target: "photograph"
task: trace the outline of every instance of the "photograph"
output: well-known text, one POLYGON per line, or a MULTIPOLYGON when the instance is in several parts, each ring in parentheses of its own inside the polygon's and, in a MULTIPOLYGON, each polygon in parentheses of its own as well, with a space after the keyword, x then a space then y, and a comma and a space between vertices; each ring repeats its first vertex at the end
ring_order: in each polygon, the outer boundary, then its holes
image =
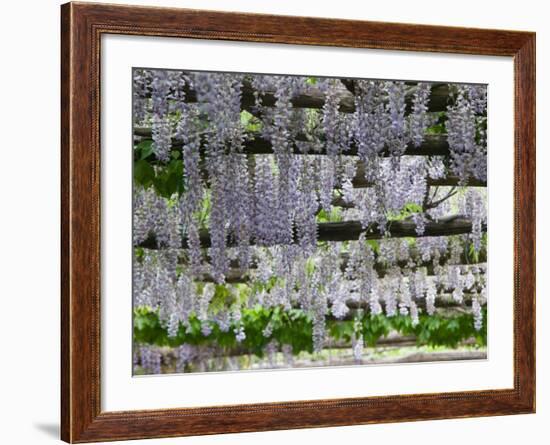
POLYGON ((487 273, 487 134, 488 85, 400 79, 343 78, 256 73, 219 72, 133 67, 132 72, 132 158, 133 166, 132 209, 132 324, 133 376, 345 366, 358 366, 487 359, 487 273))

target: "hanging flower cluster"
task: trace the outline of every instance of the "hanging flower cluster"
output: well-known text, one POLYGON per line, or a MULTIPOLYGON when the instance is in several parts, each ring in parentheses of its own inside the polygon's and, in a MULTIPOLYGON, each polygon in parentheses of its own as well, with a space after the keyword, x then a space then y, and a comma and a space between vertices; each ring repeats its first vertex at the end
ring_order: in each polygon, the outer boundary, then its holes
POLYGON ((485 87, 480 87, 464 85, 458 85, 457 90, 457 95, 454 105, 448 105, 446 127, 451 157, 451 171, 458 176, 465 185, 471 176, 480 180, 487 180, 487 152, 486 129, 487 91, 485 87))

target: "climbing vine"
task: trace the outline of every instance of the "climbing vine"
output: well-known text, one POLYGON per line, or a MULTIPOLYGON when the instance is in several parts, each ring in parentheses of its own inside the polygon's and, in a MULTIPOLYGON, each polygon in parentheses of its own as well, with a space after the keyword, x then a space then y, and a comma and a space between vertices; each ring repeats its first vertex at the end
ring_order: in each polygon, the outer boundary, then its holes
POLYGON ((258 356, 282 352, 290 363, 299 352, 318 353, 337 344, 349 345, 355 358, 392 333, 414 337, 419 345, 456 347, 466 340, 483 347, 486 342, 486 155, 486 86, 475 85, 134 69, 134 137, 133 288, 136 365, 148 372, 162 371, 162 348, 170 348, 180 370, 190 370, 197 357, 239 353, 258 356))

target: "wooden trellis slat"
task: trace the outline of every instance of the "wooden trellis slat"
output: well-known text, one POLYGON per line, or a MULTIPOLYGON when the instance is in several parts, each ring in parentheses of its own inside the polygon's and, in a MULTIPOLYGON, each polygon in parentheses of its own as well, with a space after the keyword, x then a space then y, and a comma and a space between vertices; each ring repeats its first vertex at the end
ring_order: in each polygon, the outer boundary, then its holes
MULTIPOLYGON (((242 87, 241 108, 244 110, 253 110, 256 103, 256 95, 259 96, 261 105, 268 107, 273 107, 277 101, 274 92, 257 93, 253 86, 248 80, 244 80, 242 87)), ((292 106, 296 108, 322 109, 325 103, 325 93, 318 88, 311 86, 306 93, 296 95, 291 100, 292 106)), ((449 95, 449 88, 448 84, 436 83, 432 85, 428 109, 429 112, 438 112, 445 111, 447 106, 449 95)), ((353 113, 355 110, 354 95, 348 90, 344 90, 340 96, 340 104, 339 111, 343 113, 353 113)), ((197 103, 197 93, 186 84, 183 90, 185 94, 185 100, 189 103, 197 103)), ((413 96, 412 97, 413 88, 411 88, 406 99, 407 110, 411 109, 413 96)), ((344 83, 352 79, 341 79, 344 83)), ((145 97, 151 97, 150 90, 145 97)))
MULTIPOLYGON (((242 270, 236 264, 235 267, 230 268, 225 275, 225 283, 231 284, 248 282, 250 278, 247 272, 242 270)), ((426 272, 428 276, 434 276, 435 274, 434 267, 432 262, 423 262, 409 269, 415 269, 426 268, 426 272)), ((379 278, 383 278, 388 272, 388 267, 377 263, 373 265, 373 269, 376 271, 379 278)), ((197 281, 206 282, 216 282, 215 278, 210 273, 205 273, 197 277, 197 281)), ((464 262, 460 264, 453 264, 453 266, 468 266, 485 264, 484 260, 476 263, 468 263, 464 262)), ((398 265, 401 268, 407 268, 406 262, 399 262, 398 265)), ((346 262, 341 263, 341 269, 345 270, 346 266, 346 262)), ((248 270, 254 270, 256 266, 248 267, 248 270)))
MULTIPOLYGON (((404 155, 421 156, 448 156, 450 153, 446 135, 437 134, 435 135, 426 135, 421 145, 417 148, 411 143, 407 145, 404 155)), ((243 153, 250 154, 273 154, 273 149, 270 141, 257 134, 250 138, 245 140, 243 146, 243 153)), ((311 147, 305 152, 294 144, 293 149, 293 154, 316 154, 321 155, 326 153, 322 148, 319 152, 315 144, 310 141, 306 135, 302 134, 298 134, 292 139, 299 142, 303 142, 311 147)), ((152 138, 152 129, 149 127, 135 127, 133 132, 134 136, 150 139, 152 138)), ((358 152, 355 144, 352 144, 349 149, 343 152, 342 155, 356 156, 358 152)), ((175 138, 172 138, 172 150, 181 150, 182 145, 182 141, 175 138)), ((380 154, 387 157, 392 155, 387 149, 380 154)), ((155 160, 152 154, 151 159, 155 160)), ((205 140, 203 145, 207 145, 205 140)))
MULTIPOLYGON (((403 155, 410 156, 449 156, 450 154, 448 143, 445 135, 426 135, 425 139, 419 147, 414 147, 411 143, 407 147, 403 155)), ((243 153, 248 154, 273 154, 272 146, 270 141, 257 135, 254 139, 245 140, 243 147, 243 153)), ((358 188, 369 187, 373 184, 365 180, 364 173, 365 168, 363 162, 358 162, 358 168, 356 176, 353 181, 353 185, 358 188)), ((434 179, 428 178, 428 185, 439 186, 452 186, 460 184, 460 179, 455 176, 448 176, 444 178, 434 179)), ((152 136, 152 131, 150 127, 134 127, 134 136, 150 139, 152 136)), ((482 187, 486 187, 486 182, 475 178, 469 178, 464 184, 469 186, 482 187)), ((172 139, 172 148, 180 152, 182 148, 182 142, 176 139, 172 139)), ((354 144, 344 155, 357 156, 357 148, 354 144)), ((309 143, 312 148, 306 154, 313 154, 322 155, 326 153, 325 151, 314 151, 314 144, 309 143)), ((304 154, 298 147, 294 146, 293 150, 294 154, 304 154)), ((152 153, 148 158, 152 162, 159 162, 152 153)), ((297 140, 305 141, 307 139, 302 135, 298 135, 297 140)), ((388 156, 392 154, 386 149, 381 155, 388 156)), ((206 149, 204 143, 202 150, 204 156, 206 149)))
MULTIPOLYGON (((325 103, 325 94, 319 88, 310 88, 307 94, 299 94, 291 99, 292 106, 296 108, 301 108, 322 109, 325 103)), ((447 106, 449 94, 449 88, 447 84, 433 84, 430 96, 430 100, 428 104, 428 112, 434 112, 445 111, 447 106)), ((247 82, 243 82, 242 96, 241 103, 243 109, 251 109, 255 104, 255 92, 253 87, 247 82)), ((350 93, 341 95, 339 111, 343 113, 351 113, 355 112, 354 96, 350 93)), ((273 107, 277 100, 273 92, 269 92, 260 95, 262 106, 273 107)), ((406 100, 407 109, 410 110, 412 103, 412 95, 408 94, 406 100)), ((196 101, 196 94, 193 99, 196 101)))
MULTIPOLYGON (((451 309, 459 311, 462 310, 471 310, 472 299, 478 295, 478 294, 470 292, 465 292, 461 303, 454 300, 451 293, 438 293, 435 300, 434 306, 438 309, 451 309)), ((351 310, 355 311, 361 309, 368 311, 370 310, 369 302, 365 301, 353 301, 351 300, 346 302, 346 306, 351 310)), ((418 298, 413 300, 418 308, 425 312, 426 309, 426 298, 418 298)))
MULTIPOLYGON (((375 260, 373 267, 379 278, 383 278, 387 273, 390 267, 396 266, 402 269, 416 270, 421 269, 425 269, 427 276, 435 276, 434 262, 431 259, 427 261, 415 261, 412 267, 409 261, 398 261, 393 265, 387 265, 375 260)), ((225 283, 243 283, 249 281, 248 271, 257 269, 257 262, 253 259, 245 271, 240 266, 238 260, 235 259, 230 261, 228 271, 225 275, 225 283)), ((463 252, 458 259, 458 263, 450 263, 451 257, 448 253, 440 256, 438 264, 466 267, 477 266, 486 266, 487 256, 486 250, 482 249, 479 253, 476 261, 474 261, 463 252)), ((340 255, 340 268, 343 273, 346 270, 349 259, 349 254, 345 253, 340 255)), ((198 281, 207 282, 216 282, 215 278, 210 274, 206 272, 197 277, 198 281)), ((179 264, 186 265, 189 264, 184 257, 179 257, 179 264)), ((411 256, 419 258, 421 253, 417 252, 411 256)), ((207 257, 204 262, 208 262, 207 257)))
MULTIPOLYGON (((416 225, 413 221, 407 220, 401 221, 391 221, 388 225, 389 236, 377 228, 372 228, 365 230, 360 221, 352 221, 321 223, 317 224, 318 234, 317 241, 342 241, 357 240, 362 233, 365 233, 365 239, 379 239, 387 237, 395 238, 404 237, 419 237, 416 232, 416 225)), ((445 219, 438 222, 430 221, 426 223, 424 233, 420 236, 447 236, 471 233, 472 229, 472 225, 471 221, 465 218, 459 216, 445 219)), ((199 234, 200 242, 202 247, 211 247, 211 241, 209 231, 202 229, 199 234)), ((157 242, 152 236, 138 245, 140 247, 152 249, 158 249, 157 242)), ((187 248, 188 247, 186 238, 183 238, 181 248, 187 248)), ((227 246, 235 245, 232 240, 228 240, 227 246)), ((485 224, 482 230, 486 230, 485 224)), ((296 236, 293 241, 297 241, 296 236)), ((254 244, 252 239, 250 244, 254 244)))
MULTIPOLYGON (((439 264, 444 264, 462 266, 471 266, 475 265, 482 266, 487 262, 487 252, 484 247, 478 252, 477 261, 472 261, 471 257, 462 252, 456 259, 452 258, 451 254, 447 252, 439 256, 439 264)), ((421 252, 416 248, 411 248, 410 258, 404 261, 396 261, 395 265, 401 269, 410 268, 409 261, 412 260, 415 264, 413 268, 427 268, 428 275, 434 275, 433 269, 434 264, 432 259, 425 261, 421 259, 421 252)), ((387 270, 387 266, 378 260, 378 254, 374 253, 374 268, 379 274, 383 274, 387 270)), ((350 257, 349 253, 340 253, 341 267, 341 271, 345 270, 350 257)), ((238 259, 231 259, 229 262, 230 269, 239 269, 239 263, 238 259)), ((257 259, 253 257, 248 267, 250 269, 256 269, 258 265, 257 259)), ((185 257, 179 257, 179 265, 187 265, 188 263, 185 257)), ((203 260, 207 264, 210 260, 208 254, 205 250, 203 260)))
MULTIPOLYGON (((412 336, 391 335, 391 336, 378 338, 375 348, 382 348, 386 349, 416 346, 418 343, 416 337, 412 336)), ((212 350, 210 358, 226 357, 237 357, 245 355, 254 354, 253 350, 242 345, 226 348, 219 348, 219 350, 212 350)), ((332 341, 327 343, 327 348, 334 349, 350 349, 349 342, 332 341)), ((480 358, 487 354, 483 351, 477 351, 460 351, 461 357, 464 353, 464 359, 472 358, 480 358), (470 357, 470 353, 476 354, 470 357)), ((172 358, 166 361, 174 363, 177 359, 172 349, 166 349, 166 355, 172 358)), ((461 345, 465 346, 477 344, 472 338, 461 342, 461 345)), ((456 358, 448 358, 448 360, 456 360, 456 358)), ((431 354, 425 354, 430 358, 431 354)))
MULTIPOLYGON (((458 176, 451 175, 435 179, 427 177, 427 186, 457 186, 462 185, 470 187, 487 187, 487 182, 478 179, 474 177, 470 177, 465 181, 461 181, 458 176)), ((373 183, 365 179, 365 164, 361 161, 357 161, 357 168, 355 176, 352 180, 352 184, 354 188, 368 188, 373 186, 373 183)))

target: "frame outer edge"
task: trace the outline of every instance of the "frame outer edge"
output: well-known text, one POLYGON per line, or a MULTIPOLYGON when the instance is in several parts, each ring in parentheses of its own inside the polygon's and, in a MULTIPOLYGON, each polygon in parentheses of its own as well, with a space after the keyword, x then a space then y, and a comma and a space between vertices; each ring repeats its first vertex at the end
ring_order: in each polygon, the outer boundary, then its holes
POLYGON ((509 414, 534 412, 535 406, 535 250, 535 188, 535 33, 426 26, 218 12, 86 3, 68 3, 61 6, 61 332, 61 437, 66 443, 272 430, 509 414), (152 35, 221 40, 237 40, 423 51, 515 56, 515 135, 516 139, 515 196, 515 384, 511 390, 389 397, 349 400, 345 399, 173 410, 116 412, 100 412, 99 262, 100 223, 99 218, 99 124, 95 114, 99 106, 99 38, 102 32, 138 35, 152 35), (321 23, 331 32, 305 37, 288 34, 283 29, 291 24, 309 30, 321 23), (446 44, 439 43, 437 35, 446 36, 451 29, 457 35, 446 44), (387 26, 394 38, 379 37, 376 31, 387 26), (402 42, 408 35, 419 39, 416 47, 402 42), (354 39, 356 31, 363 39, 354 39))
POLYGON ((536 409, 536 249, 536 36, 533 32, 526 39, 525 43, 515 56, 514 65, 516 79, 516 117, 517 123, 515 127, 516 139, 516 182, 517 206, 515 213, 517 228, 516 268, 515 272, 518 282, 516 291, 522 298, 516 298, 516 308, 520 315, 517 319, 516 331, 520 348, 516 351, 522 372, 517 373, 521 402, 527 412, 534 413, 536 409))
POLYGON ((61 191, 61 273, 60 277, 61 299, 61 358, 60 429, 60 439, 67 442, 71 442, 71 425, 72 421, 71 408, 70 368, 71 356, 70 340, 71 336, 70 321, 71 312, 70 307, 70 238, 69 234, 70 226, 70 150, 71 128, 71 52, 72 48, 71 29, 71 4, 62 4, 61 9, 61 71, 60 75, 61 87, 61 127, 60 131, 61 153, 61 163, 60 167, 61 177, 60 187, 61 191))
POLYGON ((94 140, 89 137, 95 103, 91 91, 93 87, 91 78, 93 34, 90 26, 91 20, 88 10, 83 4, 67 3, 61 6, 61 111, 61 315, 61 439, 70 443, 81 442, 94 420, 100 413, 99 380, 99 331, 97 325, 100 269, 99 262, 99 197, 98 154, 94 150, 94 140))

